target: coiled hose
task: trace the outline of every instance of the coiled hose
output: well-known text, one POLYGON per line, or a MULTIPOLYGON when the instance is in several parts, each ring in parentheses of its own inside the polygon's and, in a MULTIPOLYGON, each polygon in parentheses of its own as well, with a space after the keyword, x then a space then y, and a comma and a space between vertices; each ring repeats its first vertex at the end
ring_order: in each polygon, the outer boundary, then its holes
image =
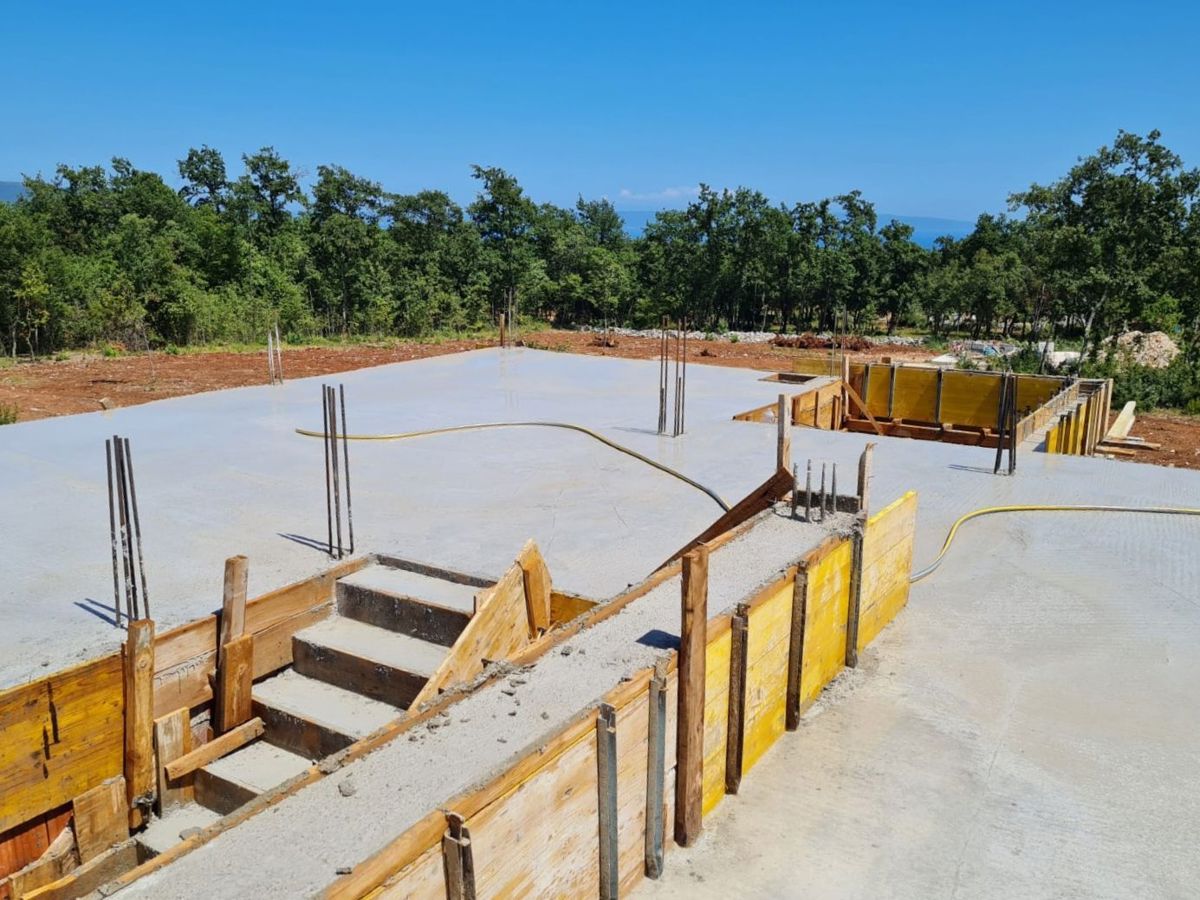
POLYGON ((972 519, 1000 513, 1023 512, 1109 512, 1180 515, 1200 515, 1200 509, 1175 507, 1135 507, 1104 505, 1011 505, 983 508, 972 511, 960 517, 953 523, 935 560, 927 567, 911 575, 909 583, 915 583, 925 578, 940 566, 961 526, 972 519))
MULTIPOLYGON (((706 494, 718 504, 725 513, 731 508, 714 490, 675 470, 630 448, 617 443, 586 427, 571 423, 547 421, 527 421, 468 424, 401 433, 370 435, 339 435, 347 440, 362 441, 392 441, 464 431, 497 428, 526 427, 551 427, 575 431, 586 435, 613 449, 625 454, 673 477, 706 494)), ((304 436, 315 437, 326 437, 326 432, 296 428, 296 433, 304 436)))

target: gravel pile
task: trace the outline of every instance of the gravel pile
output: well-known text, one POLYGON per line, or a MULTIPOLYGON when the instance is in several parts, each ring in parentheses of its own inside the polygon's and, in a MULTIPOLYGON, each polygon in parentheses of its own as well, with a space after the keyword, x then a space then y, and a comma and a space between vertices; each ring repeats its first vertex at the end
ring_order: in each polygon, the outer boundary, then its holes
POLYGON ((1116 340, 1116 350, 1120 358, 1127 358, 1136 365, 1158 369, 1167 367, 1180 354, 1180 349, 1170 337, 1161 331, 1143 332, 1134 330, 1120 335, 1116 340))
MULTIPOLYGON (((816 346, 829 343, 835 336, 827 332, 781 335, 775 332, 753 331, 730 331, 721 333, 697 331, 688 331, 689 340, 711 339, 717 341, 758 344, 775 343, 784 346, 816 346)), ((868 346, 902 346, 917 347, 923 345, 925 338, 908 336, 855 336, 848 339, 855 344, 864 343, 868 346)), ((653 338, 661 337, 661 331, 657 329, 610 328, 606 330, 619 336, 653 338)), ((584 325, 580 330, 584 332, 605 332, 604 328, 584 325)))

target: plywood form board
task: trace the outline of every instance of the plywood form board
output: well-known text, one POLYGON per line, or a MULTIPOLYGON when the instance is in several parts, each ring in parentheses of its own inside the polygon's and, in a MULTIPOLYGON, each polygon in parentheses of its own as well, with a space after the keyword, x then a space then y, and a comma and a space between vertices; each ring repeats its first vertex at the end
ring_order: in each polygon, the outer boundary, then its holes
POLYGON ((706 651, 704 735, 703 741, 704 751, 702 794, 702 814, 706 815, 715 808, 725 793, 726 743, 728 721, 728 694, 731 644, 730 617, 726 615, 709 621, 708 645, 706 651))
POLYGON ((531 631, 526 600, 524 573, 519 565, 514 563, 495 586, 481 592, 477 610, 437 670, 411 704, 411 708, 418 708, 421 704, 437 697, 439 691, 455 684, 468 682, 484 671, 485 661, 507 659, 530 643, 531 631))
POLYGON ((801 707, 813 701, 826 684, 840 672, 844 665, 847 615, 848 611, 852 552, 850 541, 845 540, 808 569, 808 608, 806 612, 803 658, 801 677, 801 707))
POLYGON ((119 776, 105 782, 75 798, 73 805, 74 828, 81 862, 86 863, 129 837, 124 777, 119 776))
POLYGON ((894 401, 891 417, 897 419, 907 419, 928 422, 937 422, 937 371, 932 369, 898 366, 895 370, 896 383, 894 401))
POLYGON ((868 519, 863 542, 863 568, 858 641, 858 649, 865 649, 904 606, 908 598, 917 507, 917 494, 910 491, 868 519))
POLYGON ((778 581, 759 602, 751 606, 748 617, 746 686, 745 691, 745 721, 742 763, 743 774, 749 771, 767 750, 784 733, 787 669, 794 576, 778 581))
POLYGON ((440 841, 391 878, 381 887, 365 895, 366 898, 384 900, 447 900, 443 855, 440 841))
POLYGON ((55 674, 39 681, 0 692, 0 833, 64 804, 106 780, 122 774, 124 725, 122 656, 115 654, 55 674))

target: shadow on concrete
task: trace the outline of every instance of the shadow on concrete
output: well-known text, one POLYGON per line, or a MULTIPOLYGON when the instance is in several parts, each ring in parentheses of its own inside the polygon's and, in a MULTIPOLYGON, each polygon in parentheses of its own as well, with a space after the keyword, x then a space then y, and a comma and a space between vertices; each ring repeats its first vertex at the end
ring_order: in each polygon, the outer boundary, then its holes
POLYGON ((652 629, 637 639, 637 643, 657 649, 670 650, 678 649, 679 645, 679 640, 678 636, 658 629, 652 629))
POLYGON ((318 551, 327 556, 329 551, 329 546, 327 541, 323 541, 300 535, 288 533, 277 533, 280 537, 318 551))
POLYGON ((121 614, 111 606, 90 598, 86 598, 82 601, 74 601, 75 605, 86 612, 92 614, 106 623, 115 626, 119 625, 121 614))

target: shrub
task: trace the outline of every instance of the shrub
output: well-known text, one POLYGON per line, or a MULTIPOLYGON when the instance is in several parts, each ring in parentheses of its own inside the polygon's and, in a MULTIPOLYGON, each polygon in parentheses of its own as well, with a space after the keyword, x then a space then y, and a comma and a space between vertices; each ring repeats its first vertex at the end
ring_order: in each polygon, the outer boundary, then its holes
POLYGON ((12 424, 18 420, 19 414, 18 406, 11 404, 0 404, 0 426, 12 424))

